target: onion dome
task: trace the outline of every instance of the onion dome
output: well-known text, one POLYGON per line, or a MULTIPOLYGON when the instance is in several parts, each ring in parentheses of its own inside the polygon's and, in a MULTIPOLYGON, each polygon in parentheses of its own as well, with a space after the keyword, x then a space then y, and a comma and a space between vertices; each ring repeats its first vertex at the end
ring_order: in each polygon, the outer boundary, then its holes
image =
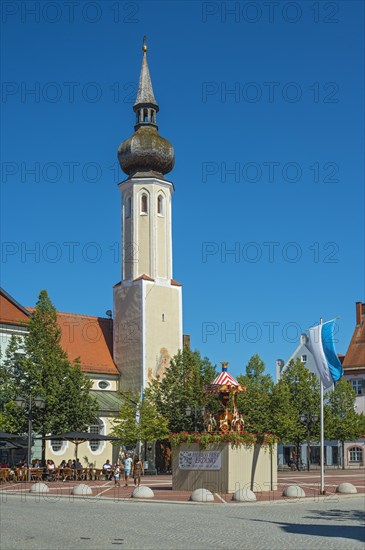
POLYGON ((161 176, 171 171, 174 166, 174 152, 172 144, 167 140, 159 135, 156 121, 159 108, 154 95, 147 60, 147 46, 145 42, 146 38, 144 36, 142 66, 140 76, 137 97, 133 109, 136 115, 135 133, 129 138, 120 144, 118 151, 118 158, 121 168, 128 176, 150 174, 161 176))

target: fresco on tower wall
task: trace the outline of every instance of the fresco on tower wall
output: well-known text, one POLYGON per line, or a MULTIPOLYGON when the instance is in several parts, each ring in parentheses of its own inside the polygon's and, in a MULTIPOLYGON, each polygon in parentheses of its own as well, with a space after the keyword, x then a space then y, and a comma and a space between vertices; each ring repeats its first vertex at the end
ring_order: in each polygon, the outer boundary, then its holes
POLYGON ((169 366, 171 358, 167 348, 162 347, 159 354, 158 359, 154 368, 148 368, 148 382, 150 382, 154 379, 161 378, 165 375, 166 371, 169 366))

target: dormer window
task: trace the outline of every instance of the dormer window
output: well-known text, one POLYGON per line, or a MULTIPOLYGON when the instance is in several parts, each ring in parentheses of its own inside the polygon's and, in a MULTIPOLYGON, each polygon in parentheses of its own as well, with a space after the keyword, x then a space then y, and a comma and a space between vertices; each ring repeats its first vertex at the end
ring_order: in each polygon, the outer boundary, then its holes
POLYGON ((141 197, 141 214, 147 214, 148 212, 148 198, 146 194, 143 194, 141 197))
POLYGON ((157 213, 162 216, 164 215, 163 208, 164 204, 163 203, 163 199, 162 195, 159 195, 157 199, 157 213))

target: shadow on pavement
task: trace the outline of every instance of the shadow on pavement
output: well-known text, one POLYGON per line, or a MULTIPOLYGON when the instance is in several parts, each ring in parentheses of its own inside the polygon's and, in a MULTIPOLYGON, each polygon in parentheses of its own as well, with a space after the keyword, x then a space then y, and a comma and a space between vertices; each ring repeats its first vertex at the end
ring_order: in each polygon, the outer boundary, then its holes
POLYGON ((358 541, 365 542, 364 514, 359 511, 328 510, 330 511, 315 511, 312 513, 316 515, 306 517, 313 520, 318 520, 318 514, 321 518, 330 520, 337 519, 340 521, 358 521, 362 525, 350 525, 318 524, 310 523, 312 524, 290 523, 257 519, 251 519, 245 518, 245 521, 261 522, 274 524, 280 526, 286 533, 313 536, 337 538, 346 538, 358 541))

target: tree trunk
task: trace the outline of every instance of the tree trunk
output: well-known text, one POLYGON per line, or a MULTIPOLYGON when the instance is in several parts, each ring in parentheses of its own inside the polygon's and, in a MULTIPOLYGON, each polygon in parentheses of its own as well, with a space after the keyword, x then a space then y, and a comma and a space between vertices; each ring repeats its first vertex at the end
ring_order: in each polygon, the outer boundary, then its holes
POLYGON ((342 468, 344 471, 345 467, 345 457, 344 444, 344 440, 341 441, 342 457, 342 468))

